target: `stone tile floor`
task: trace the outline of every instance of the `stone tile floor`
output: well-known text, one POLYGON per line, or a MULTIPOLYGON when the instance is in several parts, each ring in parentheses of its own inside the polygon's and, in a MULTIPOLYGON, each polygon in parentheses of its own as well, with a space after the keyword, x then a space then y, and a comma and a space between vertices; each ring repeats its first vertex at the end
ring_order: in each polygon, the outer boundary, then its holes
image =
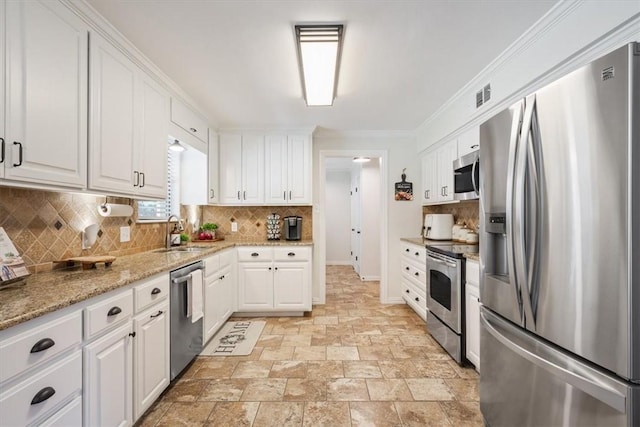
POLYGON ((379 303, 379 282, 361 282, 351 267, 329 266, 327 270, 327 304, 314 306, 311 317, 283 317, 265 318, 267 323, 251 355, 236 357, 198 357, 165 392, 139 422, 139 426, 337 426, 483 426, 478 401, 478 376, 474 369, 459 367, 427 333, 424 322, 407 305, 383 305, 379 303))

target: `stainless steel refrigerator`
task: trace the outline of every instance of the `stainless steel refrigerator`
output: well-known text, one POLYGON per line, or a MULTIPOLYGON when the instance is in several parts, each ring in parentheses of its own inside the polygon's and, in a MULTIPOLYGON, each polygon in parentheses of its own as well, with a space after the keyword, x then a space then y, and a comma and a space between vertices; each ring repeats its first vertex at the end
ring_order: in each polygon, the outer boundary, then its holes
POLYGON ((480 126, 481 187, 480 210, 481 229, 481 346, 480 407, 486 423, 491 426, 640 426, 640 43, 625 46, 533 93, 480 126))

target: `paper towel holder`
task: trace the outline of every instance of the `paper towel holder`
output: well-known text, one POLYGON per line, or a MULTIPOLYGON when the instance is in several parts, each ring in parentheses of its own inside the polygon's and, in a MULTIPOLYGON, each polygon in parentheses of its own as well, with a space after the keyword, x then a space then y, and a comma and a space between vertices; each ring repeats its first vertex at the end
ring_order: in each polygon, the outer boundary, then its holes
POLYGON ((87 249, 91 248, 94 243, 96 242, 98 234, 99 229, 98 224, 93 223, 84 228, 82 232, 82 249, 87 249))

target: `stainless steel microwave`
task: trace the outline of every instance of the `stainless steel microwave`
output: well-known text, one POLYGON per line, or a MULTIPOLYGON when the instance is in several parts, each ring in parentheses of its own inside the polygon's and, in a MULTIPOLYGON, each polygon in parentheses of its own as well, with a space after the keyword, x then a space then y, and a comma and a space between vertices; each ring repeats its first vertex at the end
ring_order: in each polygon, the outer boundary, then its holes
POLYGON ((479 149, 462 157, 453 162, 454 176, 454 200, 464 200, 479 199, 479 171, 480 167, 479 158, 479 149))

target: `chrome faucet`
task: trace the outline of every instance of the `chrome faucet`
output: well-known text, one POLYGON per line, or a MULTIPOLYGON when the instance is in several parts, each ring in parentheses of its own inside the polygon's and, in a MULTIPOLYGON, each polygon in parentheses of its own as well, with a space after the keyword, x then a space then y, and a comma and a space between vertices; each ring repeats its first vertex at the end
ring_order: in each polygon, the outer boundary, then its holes
POLYGON ((169 230, 171 219, 174 218, 178 223, 180 222, 180 218, 178 216, 174 215, 170 215, 168 219, 167 218, 166 229, 166 249, 170 249, 172 245, 171 244, 171 231, 169 230))

